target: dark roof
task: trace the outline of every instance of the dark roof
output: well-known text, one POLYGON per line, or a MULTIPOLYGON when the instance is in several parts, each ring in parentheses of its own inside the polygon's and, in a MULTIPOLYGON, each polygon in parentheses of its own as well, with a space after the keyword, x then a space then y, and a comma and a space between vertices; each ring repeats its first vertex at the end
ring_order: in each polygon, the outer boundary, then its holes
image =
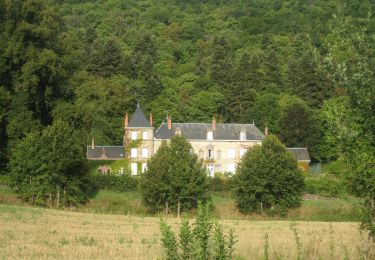
MULTIPOLYGON (((175 133, 178 128, 186 139, 191 139, 200 140, 198 139, 207 140, 207 131, 212 129, 212 124, 208 123, 174 123, 171 130, 168 129, 168 125, 166 123, 162 123, 162 124, 156 132, 155 135, 155 139, 170 139, 175 133)), ((240 140, 240 132, 245 130, 246 134, 246 140, 263 140, 264 135, 255 125, 251 124, 231 124, 233 123, 224 124, 218 123, 214 132, 214 140, 240 140)))
POLYGON ((93 150, 91 146, 87 146, 87 159, 92 160, 116 160, 123 159, 125 156, 125 150, 123 146, 95 146, 93 150))
POLYGON ((150 124, 148 120, 144 114, 139 106, 137 106, 137 107, 131 118, 129 122, 128 127, 150 127, 150 124))
POLYGON ((292 152, 295 157, 297 161, 311 161, 307 148, 285 148, 289 151, 292 152))

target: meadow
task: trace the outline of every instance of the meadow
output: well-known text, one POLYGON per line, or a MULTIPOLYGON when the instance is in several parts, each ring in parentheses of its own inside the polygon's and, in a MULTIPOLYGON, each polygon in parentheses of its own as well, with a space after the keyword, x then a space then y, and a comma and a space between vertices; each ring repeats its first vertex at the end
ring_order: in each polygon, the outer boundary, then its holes
MULTIPOLYGON (((160 219, 156 217, 141 217, 125 215, 95 214, 27 207, 20 205, 8 205, 0 204, 0 259, 49 259, 54 258, 63 259, 157 259, 162 257, 160 242, 159 225, 160 219)), ((227 230, 232 227, 238 240, 235 250, 235 254, 238 259, 263 259, 266 251, 270 259, 333 259, 359 259, 365 255, 369 249, 365 239, 366 235, 359 233, 357 222, 317 222, 295 221, 267 221, 245 220, 220 220, 227 230), (268 234, 268 241, 264 238, 268 234)), ((181 220, 170 216, 167 220, 176 229, 181 220)))

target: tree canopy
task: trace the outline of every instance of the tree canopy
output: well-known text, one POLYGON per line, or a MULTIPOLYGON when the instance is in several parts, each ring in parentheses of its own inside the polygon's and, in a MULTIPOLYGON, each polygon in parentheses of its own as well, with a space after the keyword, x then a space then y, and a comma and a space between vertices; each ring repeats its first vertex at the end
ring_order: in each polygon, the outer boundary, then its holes
POLYGON ((176 210, 179 202, 181 206, 181 210, 185 210, 197 207, 199 200, 203 201, 207 199, 206 188, 207 190, 207 173, 205 168, 199 160, 196 154, 192 153, 192 148, 189 142, 183 136, 175 135, 170 141, 170 143, 164 142, 153 157, 148 162, 147 170, 142 174, 140 188, 145 203, 153 209, 159 210, 165 207, 167 202, 169 208, 176 210))
POLYGON ((289 208, 299 207, 301 205, 304 182, 304 178, 302 174, 298 169, 296 160, 290 152, 286 150, 284 145, 273 134, 266 137, 261 146, 255 146, 249 149, 239 164, 235 176, 235 197, 237 206, 240 211, 244 213, 262 212, 285 214, 289 208))

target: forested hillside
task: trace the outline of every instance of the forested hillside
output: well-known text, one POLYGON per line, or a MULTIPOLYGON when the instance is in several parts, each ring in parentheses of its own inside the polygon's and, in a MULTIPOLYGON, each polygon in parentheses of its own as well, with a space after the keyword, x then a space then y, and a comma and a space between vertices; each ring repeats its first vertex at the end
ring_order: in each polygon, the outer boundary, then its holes
POLYGON ((169 113, 175 122, 210 122, 213 115, 225 122, 254 122, 262 131, 266 125, 288 146, 308 147, 314 160, 334 161, 357 145, 353 139, 374 148, 374 121, 372 111, 374 107, 374 58, 375 6, 366 1, 248 0, 144 0, 64 0, 0 0, 0 152, 2 169, 6 165, 13 146, 30 132, 39 131, 59 119, 73 126, 83 146, 94 136, 98 144, 117 145, 122 143, 122 119, 125 112, 132 112, 138 100, 145 112, 152 112, 156 127, 169 113))

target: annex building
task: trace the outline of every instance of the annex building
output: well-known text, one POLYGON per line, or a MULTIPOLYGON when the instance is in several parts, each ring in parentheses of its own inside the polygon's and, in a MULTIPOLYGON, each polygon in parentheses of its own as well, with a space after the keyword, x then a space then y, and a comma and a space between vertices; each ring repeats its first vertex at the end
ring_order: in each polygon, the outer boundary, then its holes
MULTIPOLYGON (((130 120, 127 113, 124 119, 124 130, 123 145, 119 146, 96 146, 93 138, 91 146, 87 146, 87 159, 92 160, 121 160, 127 158, 129 161, 131 174, 135 175, 144 171, 147 167, 147 161, 158 149, 163 141, 171 139, 174 135, 179 134, 188 139, 199 158, 203 161, 207 168, 208 174, 213 177, 216 172, 234 174, 238 163, 249 148, 255 145, 260 145, 265 136, 254 124, 221 123, 217 123, 215 118, 209 123, 173 123, 171 116, 168 116, 167 121, 162 123, 156 130, 153 126, 151 112, 148 120, 138 105, 130 120)), ((300 169, 308 170, 310 161, 310 157, 306 148, 286 148, 296 156, 300 169)), ((101 166, 101 171, 104 167, 106 173, 110 171, 109 166, 101 166)))

